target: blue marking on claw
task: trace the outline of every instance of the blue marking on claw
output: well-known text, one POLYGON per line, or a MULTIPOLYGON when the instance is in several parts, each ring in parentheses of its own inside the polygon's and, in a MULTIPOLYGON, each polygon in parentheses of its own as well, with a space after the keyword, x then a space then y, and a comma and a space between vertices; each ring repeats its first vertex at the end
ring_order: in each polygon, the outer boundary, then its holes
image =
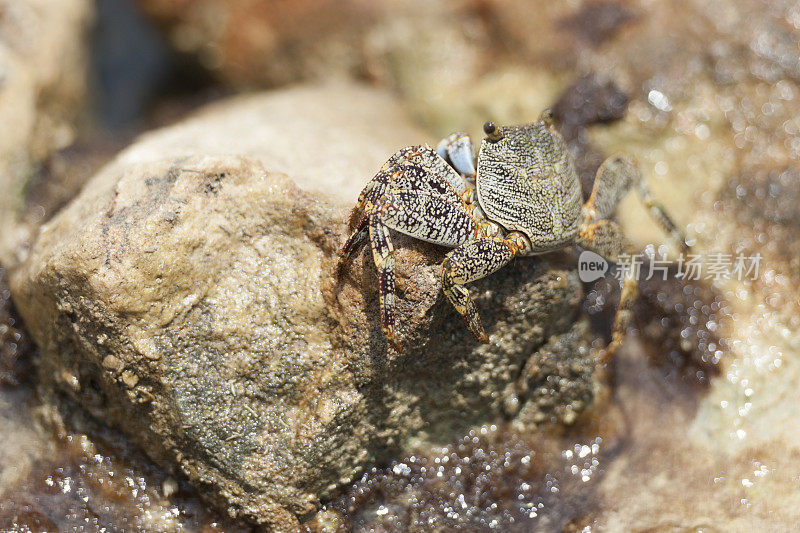
POLYGON ((462 174, 469 176, 474 176, 476 172, 474 164, 474 152, 469 137, 465 136, 460 136, 448 145, 448 153, 450 160, 457 171, 462 174))
POLYGON ((443 139, 437 144, 436 150, 437 154, 443 159, 448 160, 448 146, 450 142, 450 137, 443 139))

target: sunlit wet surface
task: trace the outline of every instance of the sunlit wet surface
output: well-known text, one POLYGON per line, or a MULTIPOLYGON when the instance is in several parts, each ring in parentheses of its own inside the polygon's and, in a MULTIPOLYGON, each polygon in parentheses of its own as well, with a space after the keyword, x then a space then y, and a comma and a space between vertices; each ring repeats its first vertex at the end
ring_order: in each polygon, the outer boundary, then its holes
POLYGON ((51 451, 32 464, 26 476, 7 491, 0 503, 0 528, 4 531, 109 531, 168 532, 185 530, 190 531, 235 531, 244 529, 212 511, 187 487, 181 484, 133 450, 121 439, 106 441, 79 434, 69 434, 50 446, 51 451))
POLYGON ((603 437, 586 438, 572 435, 546 440, 514 431, 508 424, 483 426, 451 445, 435 448, 424 455, 408 455, 383 468, 375 468, 363 476, 347 493, 329 506, 349 517, 354 529, 384 531, 469 528, 527 531, 533 523, 549 528, 557 528, 596 511, 591 493, 594 479, 599 473, 603 437))

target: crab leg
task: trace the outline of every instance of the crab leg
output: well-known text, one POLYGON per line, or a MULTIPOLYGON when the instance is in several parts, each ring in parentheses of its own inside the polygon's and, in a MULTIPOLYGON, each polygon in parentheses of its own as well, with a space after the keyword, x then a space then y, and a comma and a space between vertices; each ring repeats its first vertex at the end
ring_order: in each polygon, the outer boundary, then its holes
MULTIPOLYGON (((618 262, 621 254, 632 253, 632 248, 617 224, 606 219, 611 215, 619 202, 632 186, 636 186, 637 193, 652 217, 685 251, 688 247, 685 238, 666 213, 663 207, 653 199, 637 164, 632 159, 619 155, 608 158, 598 169, 591 197, 584 205, 577 243, 585 248, 596 252, 612 262, 618 262)), ((619 348, 632 317, 632 311, 638 292, 638 282, 632 269, 627 269, 614 322, 611 341, 600 355, 601 362, 607 362, 619 348)))
POLYGON ((586 224, 590 224, 602 219, 610 217, 621 200, 627 193, 639 174, 639 170, 631 159, 618 155, 610 157, 603 162, 597 171, 591 196, 583 207, 583 216, 586 224))
MULTIPOLYGON (((619 225, 606 219, 594 223, 580 226, 577 242, 580 246, 593 251, 613 262, 618 263, 621 255, 632 253, 633 249, 623 234, 619 225)), ((614 320, 611 342, 599 355, 600 362, 608 362, 616 352, 624 339, 628 327, 632 318, 633 308, 638 292, 638 282, 634 269, 630 268, 626 270, 619 301, 614 320)))
POLYGON ((394 249, 390 237, 388 227, 382 223, 380 215, 376 214, 369 214, 369 232, 374 262, 378 271, 379 289, 379 298, 382 330, 385 337, 396 349, 400 349, 395 340, 394 335, 395 318, 394 309, 395 290, 394 249))
POLYGON ((468 328, 475 338, 484 343, 488 343, 489 339, 484 330, 477 310, 468 290, 462 285, 482 278, 496 271, 511 261, 521 248, 514 240, 486 236, 482 236, 463 245, 448 253, 443 263, 442 278, 443 292, 448 299, 462 316, 468 328))
POLYGON ((341 250, 335 272, 336 279, 340 279, 344 265, 354 253, 358 251, 367 241, 368 233, 368 224, 370 212, 374 210, 374 205, 386 192, 389 188, 393 179, 397 178, 397 171, 390 168, 390 163, 402 156, 403 150, 396 153, 366 185, 359 195, 357 203, 351 213, 349 223, 351 233, 341 250))
POLYGON ((667 214, 664 208, 660 203, 653 199, 645 181, 640 179, 637 189, 637 192, 642 202, 647 209, 651 216, 662 229, 666 233, 677 243, 683 252, 687 252, 690 248, 686 241, 685 237, 672 220, 667 214))
POLYGON ((421 240, 452 247, 461 245, 478 235, 478 223, 467 211, 462 204, 432 192, 415 189, 399 189, 386 194, 381 200, 380 207, 373 209, 368 213, 368 225, 374 260, 378 271, 382 329, 385 336, 395 347, 399 349, 394 339, 395 315, 395 279, 393 254, 394 250, 389 233, 390 228, 421 240))
POLYGON ((628 192, 631 186, 635 186, 638 195, 652 217, 665 233, 671 236, 684 251, 687 247, 685 237, 667 214, 662 205, 653 199, 647 185, 637 164, 630 158, 620 155, 615 155, 604 161, 597 172, 595 182, 591 196, 583 208, 583 218, 586 225, 611 216, 618 203, 628 192))
POLYGON ((365 187, 360 194, 356 210, 360 209, 368 202, 376 204, 381 197, 391 189, 414 188, 444 192, 444 188, 452 188, 456 194, 462 194, 466 188, 464 181, 433 149, 425 145, 418 145, 405 148, 398 151, 384 164, 376 175, 365 187))

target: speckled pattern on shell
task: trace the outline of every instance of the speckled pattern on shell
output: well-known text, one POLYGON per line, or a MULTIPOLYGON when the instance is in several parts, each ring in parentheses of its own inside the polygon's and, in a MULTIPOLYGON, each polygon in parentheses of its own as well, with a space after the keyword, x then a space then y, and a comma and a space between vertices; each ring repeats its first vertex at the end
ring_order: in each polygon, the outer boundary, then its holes
POLYGON ((561 137, 542 120, 528 125, 502 128, 503 137, 498 140, 484 139, 480 151, 477 178, 477 189, 479 203, 489 219, 498 223, 507 229, 520 231, 529 238, 535 250, 542 251, 563 246, 571 242, 576 234, 581 207, 581 190, 572 156, 561 137))

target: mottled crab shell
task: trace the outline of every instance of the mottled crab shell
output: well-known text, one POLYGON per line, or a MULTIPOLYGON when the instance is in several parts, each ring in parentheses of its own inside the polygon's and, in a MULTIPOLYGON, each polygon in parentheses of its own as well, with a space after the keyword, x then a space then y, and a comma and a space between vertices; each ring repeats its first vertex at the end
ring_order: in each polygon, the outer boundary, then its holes
POLYGON ((479 155, 476 181, 478 201, 487 218, 499 224, 508 230, 516 230, 527 236, 531 242, 534 252, 557 248, 571 243, 576 235, 582 203, 581 189, 573 158, 560 135, 544 121, 540 120, 528 125, 500 128, 497 134, 483 139, 479 155))

